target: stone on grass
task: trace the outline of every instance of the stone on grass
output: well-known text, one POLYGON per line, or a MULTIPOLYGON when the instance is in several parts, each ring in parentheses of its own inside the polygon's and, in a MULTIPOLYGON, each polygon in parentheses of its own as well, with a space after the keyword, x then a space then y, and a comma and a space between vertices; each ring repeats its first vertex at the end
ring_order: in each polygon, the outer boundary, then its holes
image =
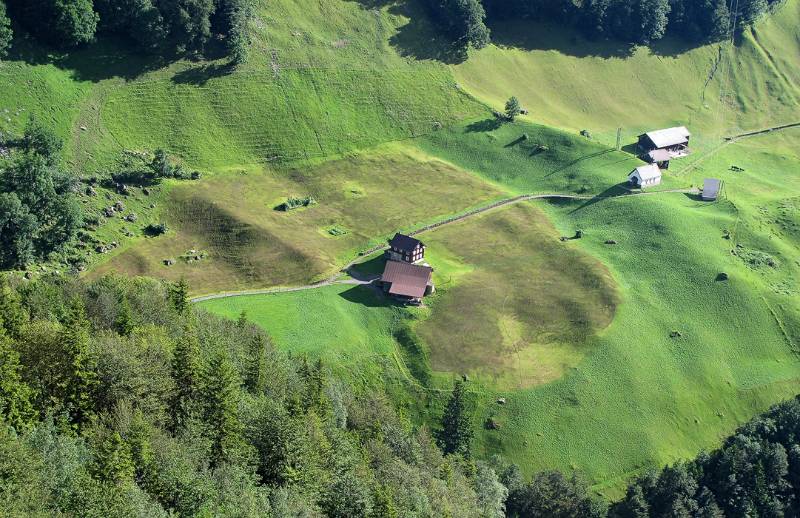
POLYGON ((605 243, 607 245, 616 245, 617 243, 617 241, 612 239, 608 239, 610 240, 606 240, 605 243))
POLYGON ((498 398, 496 402, 498 403, 496 404, 502 405, 506 404, 506 398, 498 398))

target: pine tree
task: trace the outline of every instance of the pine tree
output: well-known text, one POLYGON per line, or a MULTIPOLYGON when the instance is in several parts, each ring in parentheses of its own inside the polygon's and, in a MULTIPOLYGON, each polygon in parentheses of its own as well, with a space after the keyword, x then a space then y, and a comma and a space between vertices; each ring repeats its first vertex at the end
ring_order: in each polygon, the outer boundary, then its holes
POLYGON ((87 422, 94 413, 94 392, 98 383, 95 362, 89 351, 89 323, 86 317, 83 302, 75 298, 71 303, 68 315, 64 324, 60 339, 65 361, 64 367, 66 372, 60 383, 63 396, 63 401, 70 414, 72 423, 79 426, 87 422))
POLYGON ((467 407, 465 387, 461 380, 457 380, 455 384, 450 398, 446 406, 442 419, 442 430, 440 434, 440 441, 442 449, 445 454, 459 454, 469 459, 473 433, 470 413, 467 407))
POLYGON ((174 306, 179 313, 184 313, 188 306, 188 294, 189 288, 187 283, 184 278, 181 278, 179 282, 171 287, 170 294, 170 298, 174 306))
POLYGON ((220 351, 213 355, 204 372, 201 396, 203 411, 203 420, 207 426, 212 443, 211 461, 214 466, 233 458, 243 442, 242 436, 243 428, 238 415, 239 391, 240 381, 227 355, 220 351))
POLYGON ((521 108, 520 104, 518 100, 514 95, 506 102, 505 109, 506 116, 510 121, 514 121, 517 116, 521 113, 521 108))
POLYGON ((6 281, 0 281, 0 315, 1 327, 5 329, 9 336, 13 338, 18 338, 21 328, 28 320, 28 316, 21 302, 19 295, 7 285, 6 281))
POLYGON ((130 426, 125 438, 130 450, 132 460, 134 465, 137 482, 144 482, 147 474, 152 464, 153 454, 150 438, 152 433, 152 427, 145 417, 142 410, 136 409, 132 418, 130 426))
POLYGON ((12 41, 13 35, 9 18, 7 16, 5 4, 0 0, 0 58, 7 56, 7 50, 10 46, 12 41))
POLYGON ((119 310, 115 322, 115 326, 118 333, 124 336, 128 336, 133 330, 135 326, 134 325, 129 300, 124 294, 120 297, 119 306, 119 310))
POLYGON ((0 318, 0 417, 18 432, 28 429, 34 424, 36 415, 32 403, 32 389, 22 380, 19 354, 14 350, 12 341, 6 336, 0 318))
POLYGON ((120 484, 132 481, 134 476, 134 464, 129 445, 124 441, 119 433, 115 431, 111 433, 107 433, 101 440, 95 451, 94 460, 92 470, 95 476, 102 481, 120 484))
POLYGON ((195 410, 198 394, 200 379, 199 341, 193 329, 187 327, 175 348, 172 361, 172 375, 175 382, 175 392, 172 400, 173 420, 173 429, 176 430, 185 425, 192 416, 195 410))
POLYGON ((264 392, 266 386, 267 378, 266 366, 267 360, 267 343, 263 334, 258 333, 251 338, 248 349, 248 362, 245 374, 245 386, 250 393, 259 394, 264 392))

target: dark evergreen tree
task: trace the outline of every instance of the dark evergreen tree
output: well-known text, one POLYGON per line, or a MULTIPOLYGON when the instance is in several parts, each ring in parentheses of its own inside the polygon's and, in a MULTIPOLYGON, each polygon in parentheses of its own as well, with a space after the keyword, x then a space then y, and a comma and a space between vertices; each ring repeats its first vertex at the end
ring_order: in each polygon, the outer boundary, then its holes
POLYGON ((249 341, 247 364, 245 374, 245 386, 250 393, 257 394, 262 394, 267 386, 267 341, 265 336, 260 333, 256 333, 249 341))
POLYGON ((490 41, 490 32, 485 23, 486 14, 479 0, 431 0, 431 7, 435 16, 450 38, 459 45, 481 48, 485 47, 490 41))
POLYGON ((172 425, 175 430, 185 426, 195 413, 198 400, 200 384, 200 372, 199 341, 193 329, 186 327, 175 348, 172 360, 172 374, 175 384, 175 392, 172 399, 172 425))
POLYGON ((31 428, 35 422, 36 415, 32 403, 32 389, 22 380, 19 355, 13 347, 13 342, 5 333, 2 319, 0 316, 0 421, 9 424, 19 433, 31 428))
POLYGON ((85 424, 94 414, 94 395, 98 381, 97 377, 95 359, 89 352, 89 334, 90 326, 85 313, 85 308, 82 300, 76 298, 71 301, 69 312, 63 326, 59 341, 63 349, 65 374, 56 387, 62 391, 64 405, 69 413, 72 423, 78 426, 85 424))
POLYGON ((184 313, 189 305, 188 294, 189 288, 187 283, 184 278, 181 278, 178 283, 171 286, 170 293, 170 298, 176 310, 180 313, 184 313))
POLYGON ((568 478, 558 471, 536 474, 528 485, 509 494, 506 508, 507 516, 519 518, 578 518, 602 518, 606 513, 603 504, 591 496, 588 491, 588 486, 580 479, 575 476, 568 478))
POLYGON ((466 400, 466 391, 462 381, 457 380, 454 385, 452 393, 447 403, 442 419, 442 428, 439 439, 444 454, 459 454, 467 458, 470 456, 470 451, 473 434, 471 419, 471 413, 466 400))
POLYGON ((243 441, 242 436, 243 428, 239 419, 238 406, 240 387, 240 381, 227 355, 221 351, 214 354, 205 369, 203 377, 202 393, 203 420, 208 427, 208 432, 212 442, 211 463, 216 466, 226 461, 233 460, 242 447, 243 441))
POLYGON ((636 19, 638 23, 639 36, 635 39, 639 43, 647 44, 660 39, 665 35, 667 28, 671 6, 668 0, 638 0, 636 10, 636 19))
POLYGON ((512 96, 505 104, 505 112, 506 116, 510 121, 514 121, 516 117, 521 113, 521 107, 519 102, 516 97, 512 96))
POLYGON ((124 441, 118 432, 114 431, 105 433, 95 449, 92 470, 94 475, 102 481, 117 484, 127 483, 134 481, 135 468, 129 445, 124 441))
POLYGON ((5 3, 1 0, 0 1, 0 58, 5 57, 13 39, 13 34, 9 18, 8 19, 5 3))

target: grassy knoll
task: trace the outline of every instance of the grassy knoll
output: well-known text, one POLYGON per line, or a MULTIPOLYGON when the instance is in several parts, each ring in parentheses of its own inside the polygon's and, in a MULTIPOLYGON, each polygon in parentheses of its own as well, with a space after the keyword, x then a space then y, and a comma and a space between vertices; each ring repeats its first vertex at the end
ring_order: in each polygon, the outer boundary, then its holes
POLYGON ((559 241, 557 233, 545 215, 527 203, 493 212, 437 230, 425 236, 430 262, 436 266, 439 294, 431 299, 432 315, 416 327, 418 334, 429 345, 431 366, 434 370, 469 374, 491 386, 506 389, 524 388, 558 379, 581 359, 587 339, 610 323, 618 300, 609 274, 600 264, 571 246, 559 241), (458 262, 469 267, 467 271, 452 269, 445 257, 457 258, 458 262))
POLYGON ((331 274, 371 243, 377 243, 397 230, 434 220, 502 196, 502 191, 461 170, 442 162, 386 149, 382 156, 361 156, 327 162, 316 167, 285 170, 253 170, 217 176, 206 181, 177 184, 171 188, 165 216, 172 232, 156 239, 142 239, 95 271, 96 275, 111 270, 175 279, 185 277, 197 293, 282 285, 295 285, 310 282, 331 274), (307 208, 286 212, 274 209, 289 196, 312 195, 318 203, 307 208), (164 259, 179 258, 190 250, 206 252, 208 256, 199 261, 178 260, 172 268, 164 266, 164 259))
POLYGON ((492 27, 495 44, 471 54, 468 61, 453 67, 457 80, 471 93, 500 109, 509 95, 516 95, 529 111, 533 120, 574 130, 588 129, 606 142, 612 142, 620 125, 628 138, 643 130, 675 124, 686 124, 699 133, 718 134, 738 127, 755 128, 800 120, 800 76, 796 65, 800 60, 800 47, 796 40, 796 29, 800 21, 800 1, 787 0, 778 13, 761 21, 738 37, 734 49, 724 48, 722 64, 716 70, 714 65, 719 55, 718 44, 687 50, 679 41, 665 40, 651 48, 629 48, 614 42, 589 41, 570 31, 547 25, 533 25, 527 20, 492 27), (724 90, 725 104, 719 101, 724 90))

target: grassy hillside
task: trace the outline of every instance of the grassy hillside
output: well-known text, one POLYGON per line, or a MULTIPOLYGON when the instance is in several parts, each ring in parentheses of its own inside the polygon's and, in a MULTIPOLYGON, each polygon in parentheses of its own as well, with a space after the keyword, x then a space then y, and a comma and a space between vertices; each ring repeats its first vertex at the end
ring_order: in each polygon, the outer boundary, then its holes
POLYGON ((800 121, 800 74, 796 65, 800 60, 796 29, 800 22, 800 1, 787 0, 776 14, 758 22, 754 28, 745 30, 732 47, 727 44, 688 49, 679 41, 667 39, 651 48, 630 48, 615 42, 589 41, 570 31, 547 25, 533 25, 527 21, 512 22, 492 27, 495 44, 471 54, 469 61, 453 67, 457 81, 467 90, 499 109, 510 95, 516 95, 529 111, 532 120, 573 130, 587 129, 607 142, 614 141, 617 127, 621 127, 628 138, 642 131, 677 124, 686 125, 701 135, 717 138, 722 134, 736 133, 739 128, 758 128, 800 121), (715 66, 721 54, 720 66, 715 66))
MULTIPOLYGON (((402 310, 369 289, 338 285, 308 291, 208 301, 205 308, 234 319, 242 310, 272 334, 280 348, 321 357, 365 388, 386 388, 421 422, 434 422, 452 378, 468 373, 478 406, 476 428, 491 417, 500 429, 481 431, 476 440, 479 454, 504 453, 530 473, 541 468, 581 469, 608 495, 637 472, 711 448, 735 427, 772 403, 800 390, 800 307, 796 280, 800 274, 800 128, 724 144, 721 137, 738 131, 800 120, 800 47, 797 40, 800 0, 788 0, 779 13, 744 33, 732 49, 716 47, 685 49, 673 41, 631 51, 609 43, 588 42, 554 27, 511 24, 494 28, 497 44, 472 54, 464 64, 448 66, 441 62, 419 3, 278 0, 258 4, 251 61, 234 71, 223 61, 164 61, 131 55, 123 43, 107 40, 65 56, 54 56, 20 40, 10 61, 0 63, 0 131, 19 132, 29 111, 38 114, 67 139, 66 162, 82 175, 109 173, 120 151, 166 148, 184 163, 205 173, 198 182, 165 182, 148 196, 138 189, 125 202, 141 218, 132 226, 117 217, 100 220, 99 240, 123 242, 111 255, 95 255, 91 276, 113 271, 189 280, 195 293, 300 284, 321 279, 397 229, 413 228, 520 192, 585 195, 586 200, 500 209, 424 235, 440 289, 424 309, 402 310), (703 204, 695 195, 674 192, 632 197, 621 184, 639 160, 610 146, 620 125, 628 146, 639 130, 684 123, 694 132, 692 157, 673 164, 659 191, 698 186, 709 175, 726 181, 721 201, 703 204), (476 98, 497 107, 516 94, 532 114, 513 124, 500 124, 476 98), (288 197, 313 195, 318 204, 286 213, 274 209, 288 197), (143 224, 166 221, 170 232, 159 238, 142 237, 143 224), (560 242, 580 228, 584 239, 560 242)), ((102 188, 98 197, 82 199, 95 213, 120 197, 102 188)))

